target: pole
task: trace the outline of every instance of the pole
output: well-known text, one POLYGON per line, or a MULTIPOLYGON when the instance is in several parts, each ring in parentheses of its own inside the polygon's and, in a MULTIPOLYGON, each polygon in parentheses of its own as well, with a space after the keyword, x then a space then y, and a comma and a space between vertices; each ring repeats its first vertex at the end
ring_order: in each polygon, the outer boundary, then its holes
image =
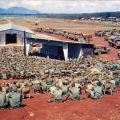
POLYGON ((27 60, 26 47, 26 32, 24 30, 24 50, 25 62, 25 72, 24 70, 25 74, 25 78, 27 74, 27 60))
POLYGON ((26 58, 26 34, 24 30, 24 54, 26 58))

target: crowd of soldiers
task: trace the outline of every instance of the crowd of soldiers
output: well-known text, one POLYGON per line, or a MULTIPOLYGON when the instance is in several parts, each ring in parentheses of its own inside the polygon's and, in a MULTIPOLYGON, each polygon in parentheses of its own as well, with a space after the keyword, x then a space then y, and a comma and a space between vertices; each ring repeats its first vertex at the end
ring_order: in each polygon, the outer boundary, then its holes
MULTIPOLYGON (((61 78, 55 82, 53 86, 51 87, 50 88, 51 99, 49 100, 50 102, 57 101, 55 102, 62 101, 66 101, 67 99, 76 100, 85 99, 85 97, 83 95, 84 92, 87 92, 88 97, 92 98, 93 99, 97 99, 101 98, 106 94, 113 94, 114 90, 115 92, 115 87, 120 84, 120 79, 119 75, 120 63, 118 62, 111 62, 101 60, 95 61, 93 62, 96 62, 92 64, 88 63, 87 68, 87 70, 83 71, 87 73, 84 75, 83 73, 82 77, 78 77, 76 80, 73 75, 71 79, 62 80, 64 79, 62 78, 61 78)), ((90 60, 86 59, 84 59, 88 62, 90 60)), ((83 63, 85 66, 84 62, 83 63)))
POLYGON ((104 37, 109 37, 113 35, 117 35, 120 34, 120 30, 114 29, 110 29, 112 30, 100 30, 95 32, 95 36, 104 37))
POLYGON ((116 48, 120 47, 120 30, 114 29, 110 30, 105 30, 97 31, 95 32, 95 36, 104 37, 107 42, 108 40, 109 45, 116 48))
POLYGON ((71 40, 77 41, 83 43, 90 43, 88 42, 92 40, 92 35, 87 35, 80 33, 74 32, 70 32, 57 29, 49 28, 48 29, 42 28, 38 28, 34 30, 37 32, 42 32, 47 33, 53 35, 57 35, 62 36, 71 40))
POLYGON ((22 104, 22 99, 26 97, 27 93, 29 98, 31 97, 30 93, 33 91, 34 93, 38 92, 42 94, 47 91, 50 95, 50 99, 49 102, 62 102, 70 99, 72 100, 76 100, 85 99, 84 94, 87 93, 87 97, 91 97, 93 99, 97 99, 101 98, 106 94, 111 94, 115 91, 115 87, 120 84, 120 79, 119 75, 120 69, 120 61, 109 61, 100 59, 96 59, 89 56, 84 57, 84 56, 79 59, 70 59, 67 61, 63 61, 48 59, 47 58, 35 57, 30 56, 26 58, 23 54, 23 50, 20 48, 17 47, 13 48, 2 48, 0 51, 1 52, 0 57, 0 69, 1 67, 0 75, 1 79, 7 79, 5 80, 12 79, 18 79, 17 82, 8 82, 0 85, 0 107, 20 107, 22 104), (24 79, 24 81, 20 81, 19 79, 24 79))
POLYGON ((22 106, 22 96, 21 92, 19 92, 18 93, 17 88, 15 81, 13 84, 7 84, 9 83, 5 84, 2 84, 0 87, 0 108, 4 108, 8 107, 15 108, 22 106))

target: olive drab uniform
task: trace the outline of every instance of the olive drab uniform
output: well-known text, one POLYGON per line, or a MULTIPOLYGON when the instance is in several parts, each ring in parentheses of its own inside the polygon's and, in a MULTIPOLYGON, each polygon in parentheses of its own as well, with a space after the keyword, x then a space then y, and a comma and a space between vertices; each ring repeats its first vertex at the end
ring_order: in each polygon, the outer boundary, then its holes
POLYGON ((57 89, 56 91, 55 89, 54 96, 56 102, 59 101, 57 102, 62 101, 62 90, 61 89, 57 89))
POLYGON ((9 101, 10 107, 15 108, 20 107, 22 102, 22 94, 17 92, 12 92, 7 95, 9 101))
POLYGON ((47 89, 49 89, 52 85, 53 83, 53 79, 49 76, 47 80, 46 79, 47 89))
POLYGON ((6 94, 5 92, 0 92, 0 108, 3 108, 7 105, 6 94))
POLYGON ((2 79, 7 80, 7 76, 5 72, 3 72, 2 75, 2 79))
POLYGON ((75 99, 79 100, 80 98, 80 93, 79 88, 75 87, 71 87, 69 91, 70 91, 70 99, 74 100, 75 99))
POLYGON ((116 78, 118 79, 115 79, 115 85, 120 85, 120 78, 116 78))
POLYGON ((17 91, 17 89, 18 89, 16 84, 13 84, 11 85, 12 91, 17 91))
POLYGON ((68 82, 65 80, 59 82, 60 87, 62 90, 62 94, 63 96, 67 96, 68 94, 68 82))
POLYGON ((43 95, 43 92, 42 85, 40 81, 35 81, 33 85, 33 88, 35 93, 38 92, 42 93, 43 95))
POLYGON ((11 91, 11 88, 8 86, 3 86, 2 89, 3 92, 7 93, 7 92, 11 91))
POLYGON ((48 86, 49 85, 52 85, 53 81, 53 79, 49 77, 46 82, 48 86))
POLYGON ((66 85, 64 85, 61 87, 62 91, 62 95, 66 95, 64 96, 68 95, 68 86, 66 85))
POLYGON ((94 88, 91 92, 90 97, 94 99, 98 99, 102 97, 102 87, 98 86, 94 87, 94 88))
POLYGON ((56 88, 52 94, 53 99, 49 100, 49 102, 62 102, 63 101, 62 97, 62 93, 63 93, 61 89, 59 88, 57 88, 57 90, 56 88))

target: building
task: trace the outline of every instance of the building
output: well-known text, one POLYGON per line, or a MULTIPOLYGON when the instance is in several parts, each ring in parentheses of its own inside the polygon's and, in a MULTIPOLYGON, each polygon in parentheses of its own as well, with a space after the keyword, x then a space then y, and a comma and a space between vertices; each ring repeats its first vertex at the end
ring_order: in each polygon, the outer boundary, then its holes
POLYGON ((80 58, 82 54, 87 55, 93 55, 93 52, 94 46, 95 45, 86 43, 82 43, 75 41, 69 40, 65 40, 59 39, 55 37, 43 34, 38 34, 40 35, 33 35, 32 38, 27 38, 27 42, 26 47, 27 54, 28 56, 29 47, 30 43, 35 43, 33 44, 39 43, 37 44, 42 44, 42 48, 40 52, 40 55, 45 57, 49 56, 50 58, 64 60, 68 60, 69 58, 73 59, 78 58, 80 58))
POLYGON ((15 45, 24 46, 24 49, 25 55, 28 55, 30 46, 31 43, 36 44, 42 44, 42 47, 39 53, 39 56, 48 57, 55 59, 66 60, 68 60, 68 58, 72 58, 72 59, 76 58, 80 58, 82 54, 87 55, 93 55, 93 44, 81 43, 76 41, 66 40, 59 39, 55 37, 48 35, 43 34, 39 34, 39 35, 34 33, 29 29, 22 26, 17 25, 13 24, 5 24, 0 26, 0 45, 3 46, 14 44, 15 45))
POLYGON ((30 30, 29 29, 22 26, 16 25, 11 23, 11 24, 0 25, 0 45, 6 45, 13 44, 20 45, 24 45, 24 41, 25 35, 27 37, 31 37, 31 35, 35 34, 30 30))

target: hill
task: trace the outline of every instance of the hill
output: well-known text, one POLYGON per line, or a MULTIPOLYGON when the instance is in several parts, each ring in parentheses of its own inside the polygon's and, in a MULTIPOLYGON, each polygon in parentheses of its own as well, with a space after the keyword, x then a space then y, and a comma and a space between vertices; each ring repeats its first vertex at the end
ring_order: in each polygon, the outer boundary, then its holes
POLYGON ((0 8, 0 14, 40 14, 40 11, 27 9, 28 8, 18 7, 10 7, 12 8, 4 9, 0 8))

